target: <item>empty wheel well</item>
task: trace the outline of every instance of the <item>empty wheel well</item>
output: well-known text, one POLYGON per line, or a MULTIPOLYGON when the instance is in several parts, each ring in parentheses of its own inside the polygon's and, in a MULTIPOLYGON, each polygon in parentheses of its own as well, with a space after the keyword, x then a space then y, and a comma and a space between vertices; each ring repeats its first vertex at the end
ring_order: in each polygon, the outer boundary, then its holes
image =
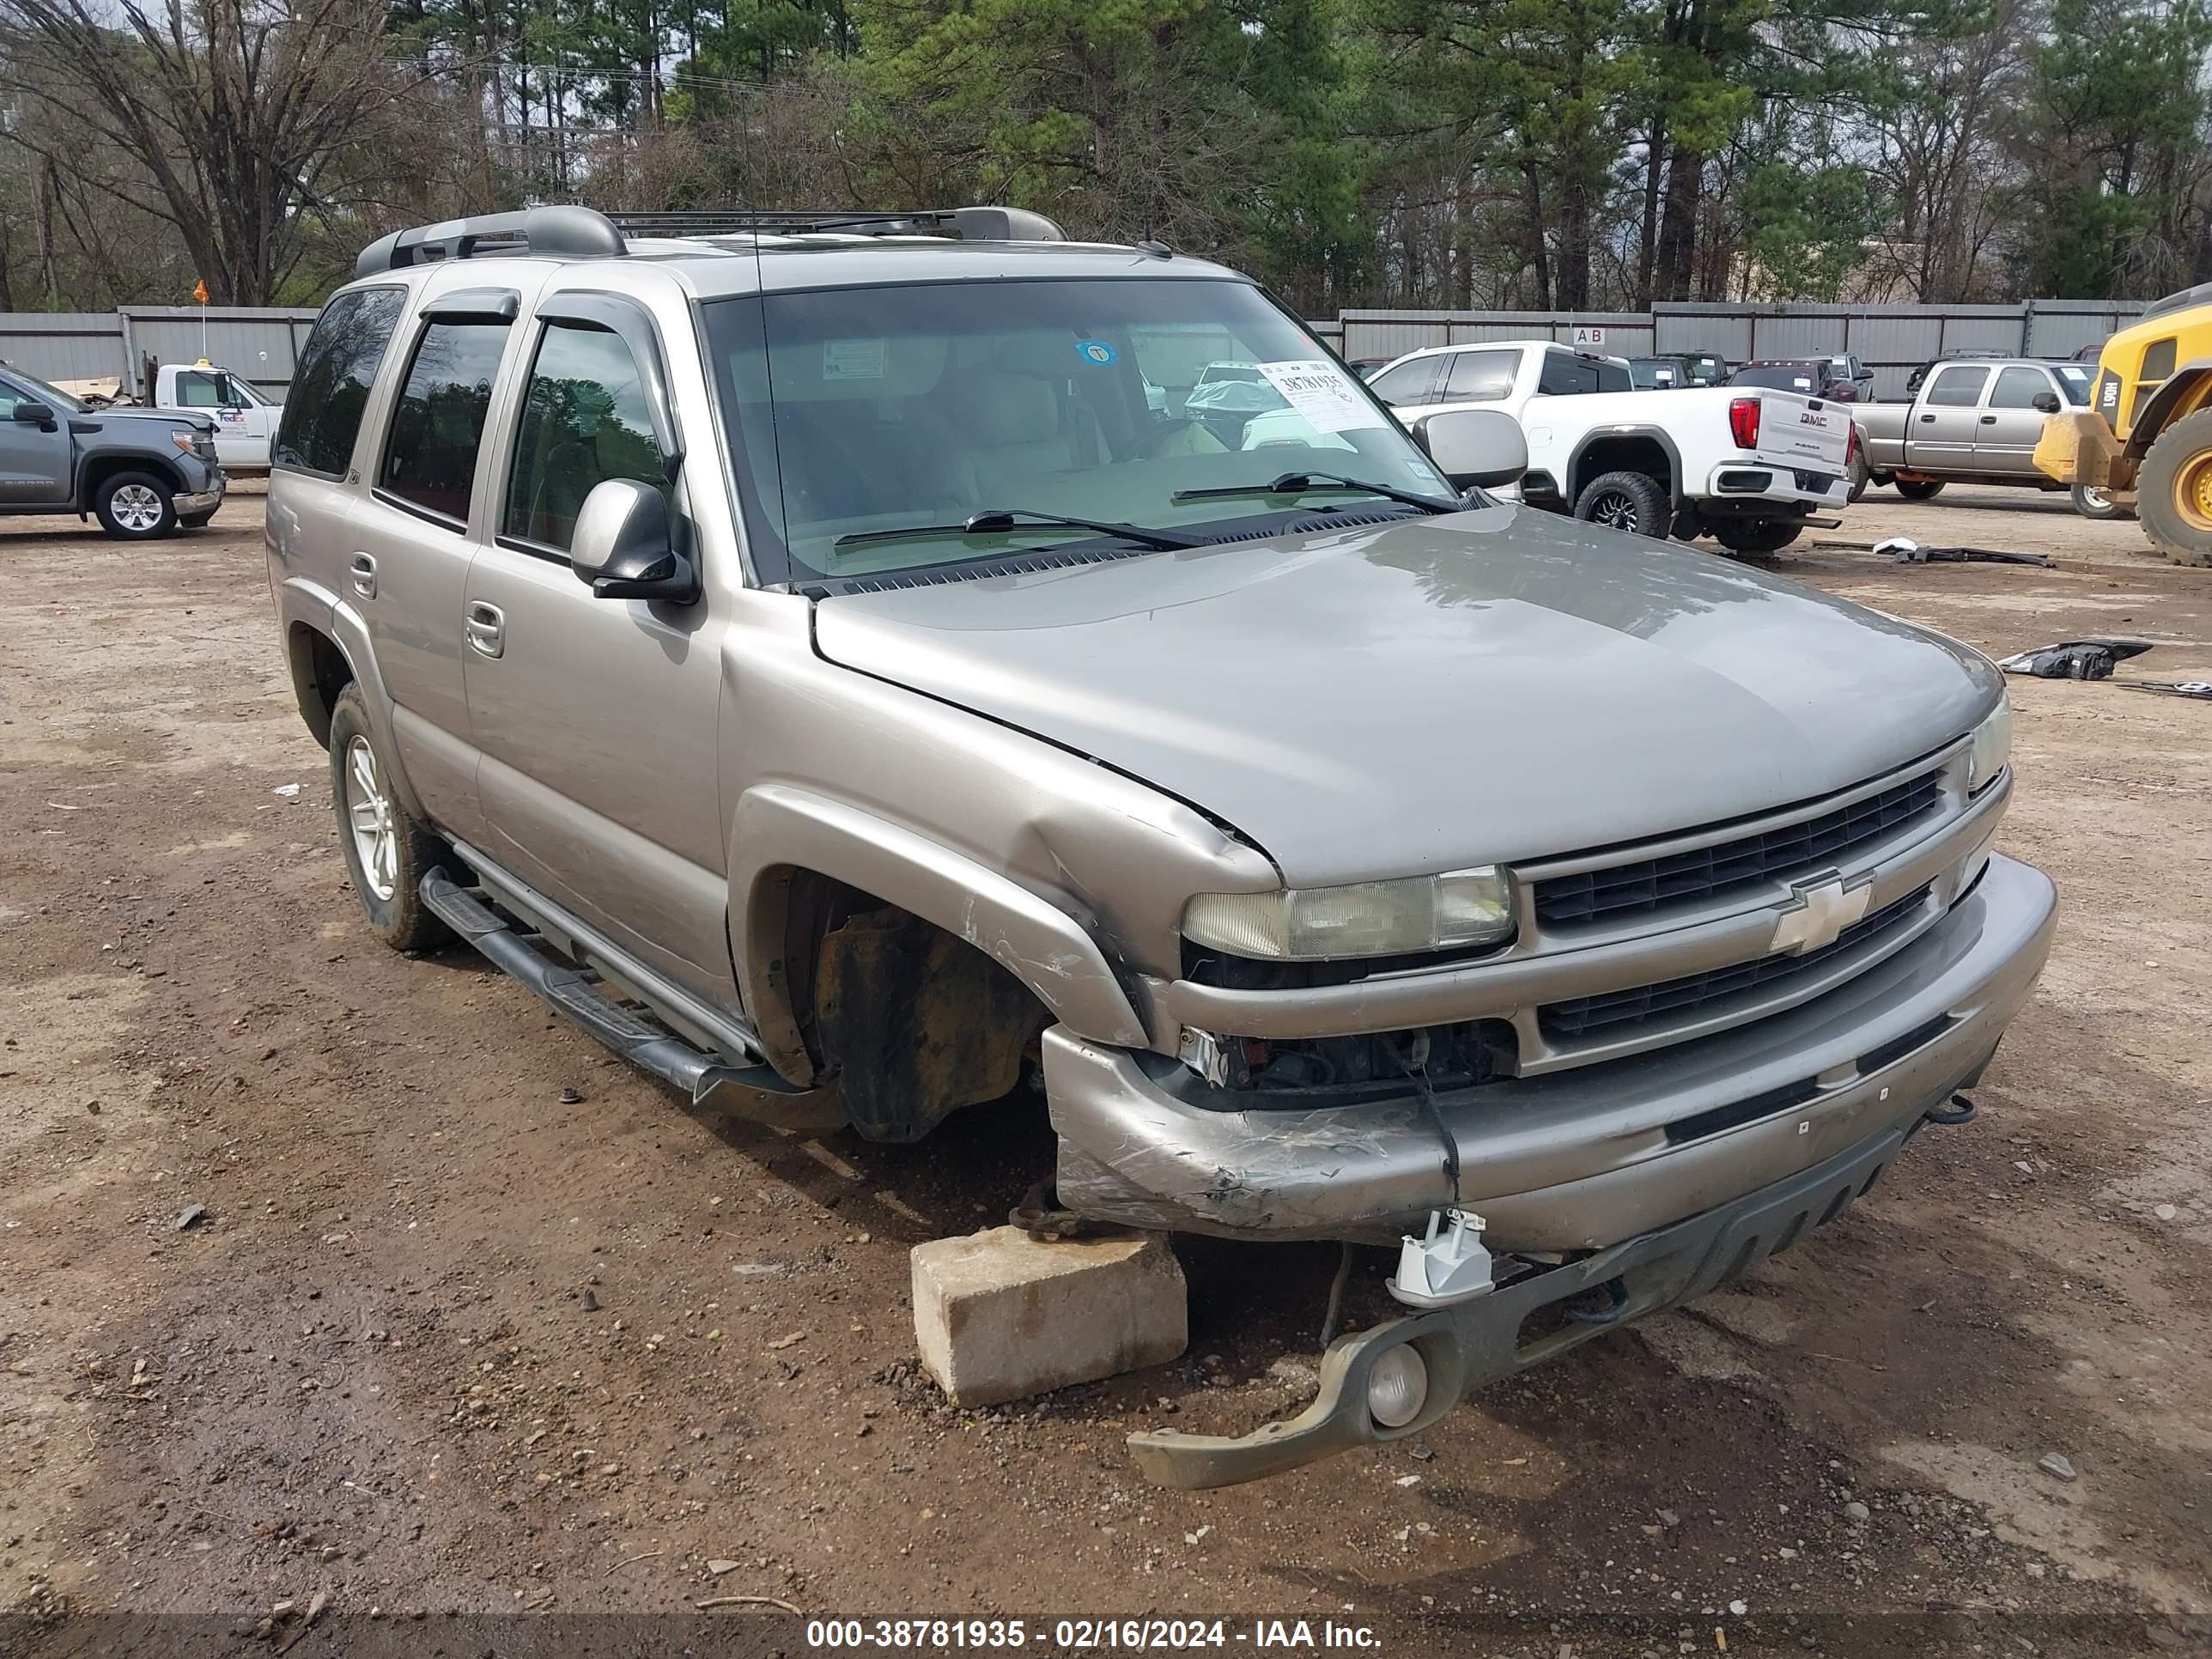
POLYGON ((1571 502, 1592 481, 1606 472, 1631 470, 1655 478, 1671 499, 1680 495, 1679 471, 1668 447, 1656 437, 1645 434, 1608 435, 1594 441, 1577 456, 1566 495, 1571 502))
POLYGON ((172 492, 181 492, 185 486, 180 474, 163 459, 149 455, 104 455, 93 457, 86 462, 81 477, 80 503, 88 511, 101 488, 118 473, 136 471, 149 473, 167 480, 172 492))
POLYGON ((328 747, 331 713, 338 696, 355 677, 347 658, 331 638, 305 623, 293 623, 288 634, 287 653, 299 709, 303 720, 319 744, 328 747))
POLYGON ((794 867, 777 885, 784 894, 780 970, 771 976, 787 997, 791 1022, 820 1075, 835 1078, 854 1127, 869 1139, 916 1140, 954 1109, 1005 1096, 1019 1082, 1024 1057, 1035 1055, 1049 1015, 1033 993, 983 951, 893 902, 811 870, 794 867))

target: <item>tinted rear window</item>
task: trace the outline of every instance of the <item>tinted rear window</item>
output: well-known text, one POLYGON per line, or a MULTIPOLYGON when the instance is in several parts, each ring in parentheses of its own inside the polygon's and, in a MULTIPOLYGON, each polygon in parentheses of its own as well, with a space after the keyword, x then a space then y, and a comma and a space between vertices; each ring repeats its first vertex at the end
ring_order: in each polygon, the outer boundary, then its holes
POLYGON ((404 306, 404 289, 379 287, 340 295, 325 307, 300 356, 273 452, 274 465, 336 477, 347 472, 374 379, 404 306))
POLYGON ((433 320, 425 330, 392 416, 380 485, 416 507, 459 524, 468 519, 477 453, 492 390, 511 325, 503 322, 433 320))

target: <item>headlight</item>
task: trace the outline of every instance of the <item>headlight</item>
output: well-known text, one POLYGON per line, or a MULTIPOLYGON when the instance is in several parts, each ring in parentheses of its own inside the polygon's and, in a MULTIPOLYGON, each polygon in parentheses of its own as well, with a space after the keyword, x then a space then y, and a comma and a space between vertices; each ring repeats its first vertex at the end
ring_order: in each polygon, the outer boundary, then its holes
POLYGON ((2008 699, 2002 696, 1998 706, 1976 729, 1973 732, 1969 788, 1970 793, 1977 793, 2002 773, 2008 761, 2012 738, 2012 715, 2008 699))
POLYGON ((191 453, 195 450, 195 441, 193 434, 173 430, 170 434, 171 441, 181 453, 191 453))
POLYGON ((1201 894, 1188 901, 1181 931, 1194 943, 1249 958, 1310 960, 1390 956, 1502 942, 1514 932, 1510 878, 1492 866, 1430 877, 1261 894, 1201 894))

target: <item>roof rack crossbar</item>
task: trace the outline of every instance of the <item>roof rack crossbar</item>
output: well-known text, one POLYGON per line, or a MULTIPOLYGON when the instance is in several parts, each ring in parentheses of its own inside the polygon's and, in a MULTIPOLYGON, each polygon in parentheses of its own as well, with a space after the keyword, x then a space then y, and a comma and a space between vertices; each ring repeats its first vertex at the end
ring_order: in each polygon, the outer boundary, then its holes
POLYGON ((471 216, 392 233, 368 246, 356 262, 356 276, 367 276, 422 264, 504 252, 568 258, 618 258, 628 252, 626 236, 696 236, 744 234, 950 236, 964 241, 1066 240, 1061 227, 1046 216, 1018 209, 994 206, 894 211, 742 210, 610 215, 581 205, 550 205, 519 211, 471 216))

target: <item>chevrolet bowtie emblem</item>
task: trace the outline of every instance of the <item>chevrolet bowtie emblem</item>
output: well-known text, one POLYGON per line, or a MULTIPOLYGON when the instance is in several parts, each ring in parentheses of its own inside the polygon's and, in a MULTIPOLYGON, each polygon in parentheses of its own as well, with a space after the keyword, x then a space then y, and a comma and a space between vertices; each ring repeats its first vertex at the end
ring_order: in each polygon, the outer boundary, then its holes
POLYGON ((1847 890, 1839 878, 1831 878, 1818 883, 1795 886, 1793 903, 1778 915, 1769 951, 1798 953, 1821 949, 1835 942, 1841 933, 1867 914, 1872 890, 1869 883, 1847 890))

